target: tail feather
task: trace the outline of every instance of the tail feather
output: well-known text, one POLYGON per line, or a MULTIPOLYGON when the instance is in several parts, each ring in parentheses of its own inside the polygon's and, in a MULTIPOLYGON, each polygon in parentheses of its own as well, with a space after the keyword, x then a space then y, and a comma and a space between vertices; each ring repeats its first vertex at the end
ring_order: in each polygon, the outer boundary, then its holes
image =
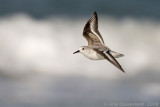
POLYGON ((112 51, 110 52, 114 58, 124 57, 123 56, 125 55, 112 51))

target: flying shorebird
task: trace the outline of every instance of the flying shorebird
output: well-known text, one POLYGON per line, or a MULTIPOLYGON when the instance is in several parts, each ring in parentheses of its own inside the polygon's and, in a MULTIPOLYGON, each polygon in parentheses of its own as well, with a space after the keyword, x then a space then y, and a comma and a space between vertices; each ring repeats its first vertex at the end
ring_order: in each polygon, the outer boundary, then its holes
POLYGON ((106 59, 111 63, 117 67, 119 69, 124 72, 125 72, 121 66, 115 58, 118 58, 124 56, 124 55, 113 51, 109 48, 106 46, 105 45, 104 41, 99 31, 98 30, 98 19, 97 14, 95 11, 91 17, 90 17, 85 26, 83 32, 83 36, 88 42, 88 46, 83 46, 78 49, 79 50, 73 53, 73 54, 81 52, 79 53, 83 54, 86 57, 92 60, 101 60, 106 59))

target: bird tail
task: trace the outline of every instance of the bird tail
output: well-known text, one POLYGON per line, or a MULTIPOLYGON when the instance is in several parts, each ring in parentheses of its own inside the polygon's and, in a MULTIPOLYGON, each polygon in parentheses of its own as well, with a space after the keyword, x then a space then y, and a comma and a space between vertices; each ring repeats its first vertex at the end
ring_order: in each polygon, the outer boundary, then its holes
POLYGON ((123 54, 112 51, 110 52, 114 58, 117 58, 125 56, 123 54))

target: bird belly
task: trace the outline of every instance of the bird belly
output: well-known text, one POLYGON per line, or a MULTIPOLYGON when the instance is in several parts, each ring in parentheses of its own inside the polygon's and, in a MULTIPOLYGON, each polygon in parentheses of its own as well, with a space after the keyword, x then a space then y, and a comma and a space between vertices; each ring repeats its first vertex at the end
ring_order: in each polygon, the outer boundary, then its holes
POLYGON ((83 53, 84 56, 92 60, 103 60, 105 58, 103 57, 95 51, 93 50, 92 50, 87 53, 83 53))

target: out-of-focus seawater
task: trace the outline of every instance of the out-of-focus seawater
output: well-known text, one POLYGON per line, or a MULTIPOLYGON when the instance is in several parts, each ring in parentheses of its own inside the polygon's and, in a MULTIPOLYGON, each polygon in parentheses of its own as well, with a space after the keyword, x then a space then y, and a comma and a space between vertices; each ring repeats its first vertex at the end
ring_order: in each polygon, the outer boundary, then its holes
POLYGON ((144 103, 146 107, 148 102, 159 103, 160 95, 160 77, 159 79, 160 71, 159 62, 160 44, 160 22, 147 19, 135 19, 130 17, 126 17, 121 19, 116 19, 112 17, 100 15, 99 18, 99 29, 104 39, 106 45, 110 47, 113 50, 124 54, 124 57, 117 59, 127 73, 124 74, 106 60, 100 61, 95 61, 89 60, 80 54, 73 55, 72 53, 77 50, 80 46, 87 45, 87 41, 82 36, 82 32, 87 18, 76 18, 74 19, 66 17, 50 17, 38 20, 31 17, 25 14, 17 14, 0 18, 0 106, 3 107, 52 107, 99 107, 103 107, 115 102, 127 102, 144 103))

